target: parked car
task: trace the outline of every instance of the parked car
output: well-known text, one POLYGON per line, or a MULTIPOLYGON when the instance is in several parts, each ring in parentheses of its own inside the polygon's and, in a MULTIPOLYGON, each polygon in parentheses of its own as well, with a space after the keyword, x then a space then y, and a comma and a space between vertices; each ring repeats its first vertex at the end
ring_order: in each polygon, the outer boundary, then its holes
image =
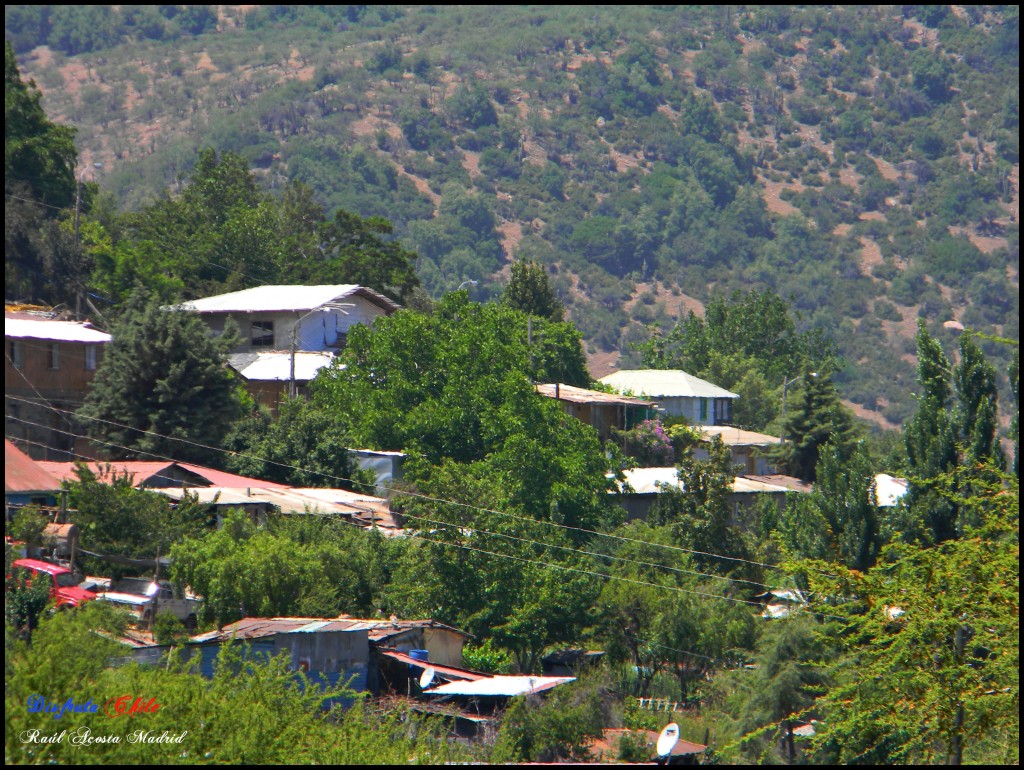
POLYGON ((11 567, 15 569, 23 569, 32 573, 32 581, 43 579, 49 582, 51 599, 55 601, 58 607, 75 607, 97 598, 97 594, 79 587, 78 582, 73 572, 66 567, 35 559, 24 558, 15 560, 11 567))

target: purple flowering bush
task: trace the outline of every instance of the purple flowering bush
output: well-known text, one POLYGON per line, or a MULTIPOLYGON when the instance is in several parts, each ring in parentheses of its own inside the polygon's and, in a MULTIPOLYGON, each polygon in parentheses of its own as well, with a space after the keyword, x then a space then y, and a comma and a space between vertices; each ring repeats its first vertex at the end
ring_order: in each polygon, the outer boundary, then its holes
POLYGON ((629 430, 616 432, 622 443, 623 451, 630 456, 642 467, 665 466, 673 465, 675 460, 675 452, 671 438, 660 421, 656 420, 645 420, 629 430))

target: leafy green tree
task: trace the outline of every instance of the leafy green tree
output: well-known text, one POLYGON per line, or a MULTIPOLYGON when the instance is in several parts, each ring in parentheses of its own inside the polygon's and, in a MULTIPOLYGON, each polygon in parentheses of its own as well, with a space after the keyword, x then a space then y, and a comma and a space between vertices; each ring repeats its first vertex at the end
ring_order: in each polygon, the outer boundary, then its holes
POLYGON ((510 280, 502 295, 502 302, 507 305, 528 315, 547 319, 556 322, 562 322, 564 315, 564 305, 558 298, 557 294, 544 267, 536 262, 520 261, 513 262, 510 268, 510 280))
MULTIPOLYGON (((1005 467, 1005 459, 996 439, 997 411, 997 393, 994 368, 989 364, 968 332, 960 337, 960 361, 954 368, 946 357, 939 342, 929 335, 924 323, 920 321, 918 335, 918 379, 922 389, 916 413, 908 425, 905 434, 909 471, 918 482, 950 472, 960 463, 976 464, 991 461, 998 467, 1005 467)), ((908 497, 908 504, 912 514, 923 523, 926 533, 935 543, 958 536, 965 523, 953 499, 939 496, 924 483, 912 483, 908 497)))
POLYGON ((65 208, 74 202, 76 184, 74 174, 77 153, 74 143, 74 129, 54 123, 48 119, 41 105, 41 94, 33 81, 25 82, 21 78, 13 48, 9 42, 5 42, 5 193, 12 194, 18 190, 44 205, 65 208))
POLYGON ((396 558, 378 533, 368 533, 356 527, 311 514, 257 525, 237 510, 226 517, 220 530, 179 540, 171 550, 173 578, 204 596, 203 617, 223 625, 247 616, 279 616, 298 615, 332 617, 342 613, 366 616, 390 606, 384 593, 389 580, 390 562, 396 558))
POLYGON ((349 444, 347 427, 331 412, 302 397, 281 402, 276 419, 262 409, 237 422, 225 443, 231 451, 226 464, 232 471, 243 475, 298 487, 349 487, 354 467, 347 448, 349 444))
POLYGON ((844 458, 848 458, 856 440, 853 418, 848 409, 842 404, 837 390, 830 377, 823 373, 808 373, 802 377, 802 388, 799 401, 784 425, 786 441, 780 446, 776 457, 787 472, 807 481, 815 481, 821 449, 829 442, 844 458))
POLYGON ((136 296, 112 332, 113 337, 78 416, 84 422, 87 433, 113 458, 129 458, 138 454, 191 461, 207 465, 220 465, 224 440, 241 411, 238 385, 222 358, 233 342, 231 332, 219 338, 212 337, 197 313, 167 309, 136 296))
POLYGON ((695 460, 694 447, 688 447, 677 460, 677 474, 679 486, 669 486, 662 489, 651 511, 651 521, 672 525, 680 544, 696 551, 694 558, 701 569, 718 574, 747 575, 749 565, 742 565, 742 560, 750 558, 749 546, 733 516, 729 499, 736 474, 730 452, 716 436, 707 446, 708 460, 695 460), (714 558, 710 554, 722 555, 740 562, 714 558))
POLYGON ((666 333, 637 346, 642 355, 644 367, 653 368, 680 368, 699 377, 710 371, 714 356, 741 355, 754 362, 762 375, 770 381, 781 383, 795 371, 805 368, 809 370, 832 371, 836 356, 834 344, 825 338, 820 331, 797 332, 789 305, 772 291, 743 293, 737 290, 728 299, 721 296, 713 297, 707 304, 703 319, 691 313, 666 333))
POLYGON ((311 684, 301 672, 294 671, 286 654, 265 661, 239 647, 225 646, 218 655, 212 680, 198 675, 190 664, 173 661, 155 668, 133 664, 110 667, 107 661, 124 653, 124 648, 110 638, 118 633, 105 602, 92 602, 80 611, 59 614, 43 622, 33 635, 31 646, 7 637, 5 685, 5 755, 12 764, 50 763, 71 764, 82 761, 84 749, 97 764, 306 764, 347 765, 365 763, 368 757, 385 764, 442 763, 467 759, 467 752, 448 742, 438 724, 401 712, 379 713, 363 706, 358 695, 343 685, 322 687, 311 684), (117 728, 101 733, 96 713, 65 713, 57 723, 49 713, 28 713, 25 705, 29 698, 43 694, 49 699, 73 697, 77 704, 90 699, 98 706, 129 693, 138 693, 154 699, 160 708, 133 720, 120 735, 122 741, 75 745, 68 738, 88 728, 94 737, 117 733, 117 728), (48 744, 23 742, 18 737, 32 728, 45 735, 67 729, 65 740, 48 744), (151 736, 182 736, 181 742, 128 741, 125 736, 139 729, 151 736), (326 700, 355 699, 357 705, 346 711, 336 707, 325 713, 326 700))
POLYGON ((536 695, 516 697, 505 713, 490 759, 497 764, 523 762, 549 762, 584 759, 587 745, 602 735, 608 694, 597 688, 587 687, 587 683, 573 684, 557 688, 545 700, 536 695))
POLYGON ((806 527, 820 527, 819 536, 823 538, 824 552, 819 554, 803 554, 807 557, 825 558, 863 572, 873 566, 885 541, 885 525, 872 495, 874 472, 870 458, 860 444, 849 453, 829 443, 820 449, 814 489, 801 509, 808 514, 802 524, 806 527))
POLYGON ((1005 467, 1005 460, 996 438, 998 392, 995 369, 986 359, 970 332, 966 332, 960 336, 960 360, 952 373, 953 387, 959 403, 954 412, 954 423, 963 443, 966 462, 977 463, 992 459, 1000 467, 1005 467))
POLYGON ((393 232, 393 224, 381 217, 363 218, 344 210, 337 210, 333 221, 323 226, 319 231, 324 240, 323 251, 325 259, 319 271, 305 280, 324 280, 329 276, 335 281, 340 280, 369 287, 399 301, 404 301, 419 284, 415 271, 416 254, 404 248, 395 240, 389 238, 393 232))
POLYGON ((834 684, 819 702, 824 717, 812 744, 818 762, 922 763, 983 761, 1016 762, 1019 754, 1019 651, 1018 490, 1015 477, 988 469, 961 467, 931 480, 940 494, 952 497, 957 508, 970 510, 969 518, 981 524, 961 538, 930 545, 895 543, 882 550, 878 567, 863 574, 824 562, 806 564, 812 588, 824 613, 843 618, 822 628, 826 644, 838 644, 841 652, 829 672, 834 684))
MULTIPOLYGON (((148 559, 167 556, 173 544, 189 536, 198 536, 213 524, 205 506, 187 496, 173 506, 167 498, 157 493, 135 488, 135 479, 128 474, 119 474, 106 468, 96 475, 83 464, 76 469, 78 479, 67 484, 70 521, 79 527, 83 548, 100 554, 148 559)), ((119 576, 135 571, 130 565, 118 561, 106 562, 88 556, 83 559, 89 572, 119 576)))
POLYGON ((40 579, 32 581, 32 575, 28 570, 12 568, 14 558, 11 548, 7 545, 5 552, 5 625, 8 635, 12 631, 25 639, 29 637, 38 624, 46 608, 50 603, 50 585, 48 581, 40 579))
MULTIPOLYGON (((5 286, 6 297, 53 304, 71 301, 82 288, 89 265, 73 235, 69 212, 59 210, 74 204, 76 195, 74 129, 50 122, 41 106, 41 95, 34 82, 24 82, 21 78, 11 44, 7 41, 5 48, 5 286)), ((93 187, 87 186, 84 194, 90 195, 93 187)))
POLYGON ((742 676, 728 672, 725 677, 736 683, 737 688, 727 696, 740 704, 737 709, 741 729, 745 733, 738 745, 742 755, 749 763, 770 761, 795 763, 796 755, 794 732, 795 722, 805 721, 817 698, 825 692, 827 679, 824 667, 819 662, 826 647, 818 633, 818 623, 804 615, 772 622, 758 642, 753 671, 742 671, 742 676), (778 726, 782 724, 783 751, 777 749, 778 726))

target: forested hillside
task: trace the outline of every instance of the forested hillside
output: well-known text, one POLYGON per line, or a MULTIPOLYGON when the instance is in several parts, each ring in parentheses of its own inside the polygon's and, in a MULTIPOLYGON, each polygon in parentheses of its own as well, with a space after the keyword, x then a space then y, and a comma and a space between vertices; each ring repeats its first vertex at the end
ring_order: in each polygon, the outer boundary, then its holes
MULTIPOLYGON (((989 335, 1019 338, 1019 26, 1016 6, 610 7, 523 6, 10 6, 4 25, 25 80, 35 79, 48 117, 76 129, 83 220, 109 224, 114 209, 142 210, 179 193, 206 148, 241 155, 267 191, 284 199, 299 181, 311 188, 308 200, 293 194, 291 207, 390 219, 425 291, 435 298, 472 279, 474 300, 499 294, 515 257, 543 263, 586 342, 592 373, 641 362, 640 344, 733 290, 771 289, 799 311, 802 330, 816 328, 835 339, 844 364, 835 379, 846 399, 881 424, 901 424, 912 412, 917 318, 951 348, 948 320, 989 335)), ((252 283, 260 229, 238 231, 233 247, 248 253, 209 281, 252 283)), ((979 341, 999 373, 1001 393, 1007 397, 1007 346, 979 341)), ((393 237, 383 222, 371 219, 365 230, 381 241, 393 237)), ((287 263, 289 243, 283 238, 276 253, 287 263)), ((213 284, 176 287, 186 294, 213 284)))

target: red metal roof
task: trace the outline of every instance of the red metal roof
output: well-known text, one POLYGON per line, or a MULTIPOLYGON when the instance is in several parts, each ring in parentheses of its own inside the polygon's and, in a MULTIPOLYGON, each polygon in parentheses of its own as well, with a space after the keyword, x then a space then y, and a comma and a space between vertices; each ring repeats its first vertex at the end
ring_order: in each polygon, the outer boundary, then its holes
POLYGON ((472 681, 487 678, 491 675, 476 672, 456 667, 440 665, 429 661, 418 660, 404 653, 393 650, 381 650, 379 654, 393 659, 399 662, 404 663, 423 669, 431 668, 438 674, 446 678, 472 681))
POLYGON ((55 492, 61 489, 60 481, 54 476, 20 450, 9 440, 5 438, 5 493, 55 492))
MULTIPOLYGON (((273 482, 246 477, 187 463, 168 461, 92 461, 84 464, 94 473, 100 475, 109 466, 112 471, 120 475, 127 473, 133 476, 136 484, 141 485, 148 479, 162 474, 170 476, 172 470, 175 466, 208 481, 207 486, 229 487, 234 488, 255 487, 275 489, 288 489, 285 485, 273 482)), ((75 472, 76 463, 70 462, 39 461, 41 467, 61 480, 76 481, 78 476, 75 472)))

